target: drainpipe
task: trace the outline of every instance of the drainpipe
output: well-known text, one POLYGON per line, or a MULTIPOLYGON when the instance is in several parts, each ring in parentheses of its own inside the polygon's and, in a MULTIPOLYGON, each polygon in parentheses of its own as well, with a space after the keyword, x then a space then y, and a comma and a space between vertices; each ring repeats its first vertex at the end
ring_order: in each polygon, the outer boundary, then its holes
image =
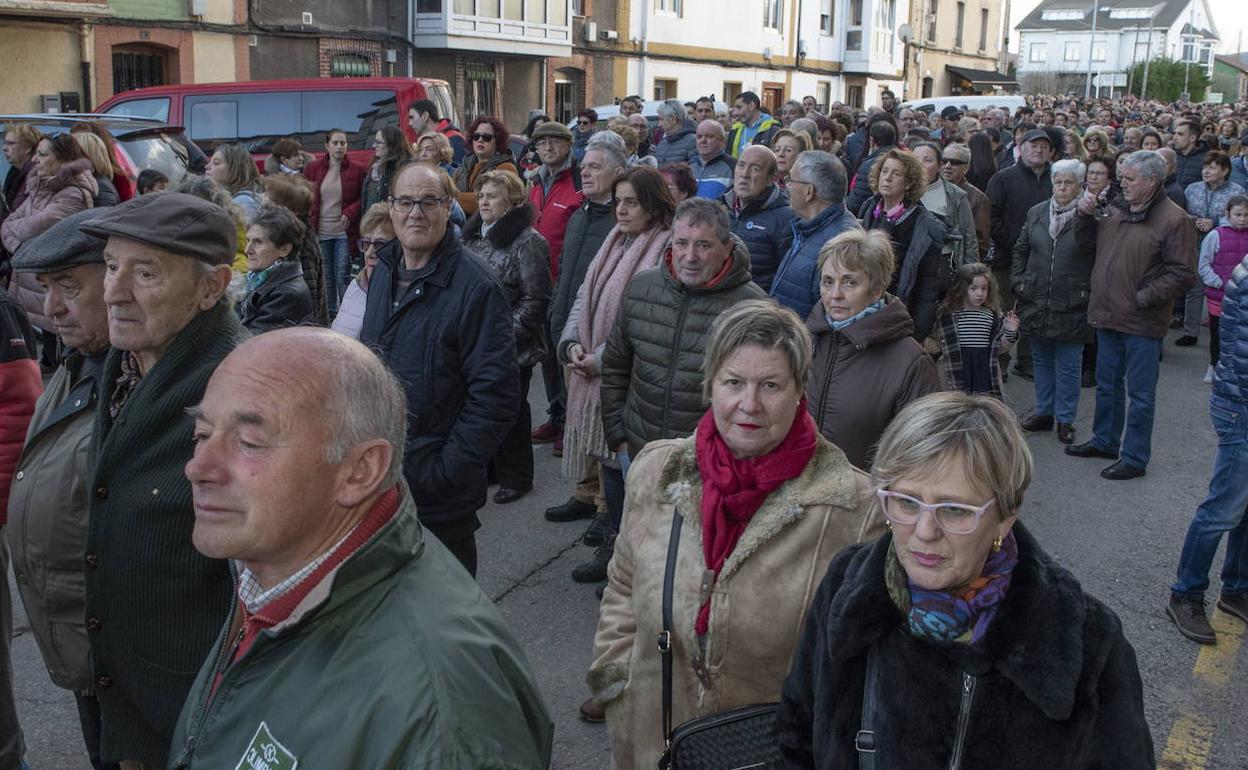
POLYGON ((407 53, 406 57, 407 69, 407 75, 409 78, 414 77, 414 37, 416 6, 416 0, 408 0, 407 4, 408 18, 408 25, 406 45, 407 53))
POLYGON ((81 108, 83 112, 92 112, 93 108, 91 83, 92 61, 92 47, 90 43, 91 28, 85 21, 78 25, 80 49, 80 63, 82 86, 82 103, 81 108))
POLYGON ((645 79, 646 81, 646 67, 648 52, 648 28, 649 8, 650 4, 648 2, 641 5, 641 44, 642 48, 641 57, 639 64, 639 84, 636 93, 640 94, 643 98, 646 98, 645 79))

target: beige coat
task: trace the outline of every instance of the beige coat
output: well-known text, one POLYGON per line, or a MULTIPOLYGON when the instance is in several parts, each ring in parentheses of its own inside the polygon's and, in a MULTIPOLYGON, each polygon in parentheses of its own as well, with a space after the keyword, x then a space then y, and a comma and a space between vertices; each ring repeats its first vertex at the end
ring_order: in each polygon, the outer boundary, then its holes
POLYGON ((673 512, 683 516, 673 604, 673 724, 749 704, 777 701, 797 643, 805 614, 832 558, 846 545, 871 540, 883 530, 882 520, 870 520, 868 476, 852 467, 841 450, 820 437, 816 453, 802 474, 768 497, 750 522, 712 589, 709 629, 700 646, 693 631, 705 567, 701 531, 701 486, 695 454, 695 438, 650 442, 630 468, 622 527, 611 562, 595 640, 595 659, 586 678, 593 693, 605 703, 615 767, 654 769, 663 747, 661 708, 661 658, 655 642, 661 627, 662 586, 673 512))

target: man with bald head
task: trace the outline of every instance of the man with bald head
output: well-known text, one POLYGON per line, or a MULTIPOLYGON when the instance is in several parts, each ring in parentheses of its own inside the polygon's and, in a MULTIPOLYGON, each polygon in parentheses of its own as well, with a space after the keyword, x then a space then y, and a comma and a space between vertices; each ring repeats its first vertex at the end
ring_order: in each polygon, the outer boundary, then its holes
POLYGON ((407 394, 407 436, 403 471, 421 521, 475 576, 477 561, 475 531, 480 525, 476 512, 484 505, 487 486, 486 467, 519 414, 520 385, 510 307, 499 284, 482 258, 463 246, 448 223, 457 188, 443 170, 412 162, 396 171, 387 200, 397 238, 380 251, 369 285, 360 340, 374 349, 399 377, 407 394))
POLYGON ((698 124, 695 135, 697 155, 690 164, 697 184, 696 196, 715 200, 721 198, 732 185, 735 161, 726 151, 727 136, 722 126, 713 119, 707 119, 698 124))
POLYGON ((381 360, 360 343, 325 329, 275 330, 244 343, 221 363, 193 411, 195 451, 184 470, 194 492, 194 546, 211 559, 232 559, 237 576, 234 606, 185 703, 173 741, 173 768, 261 767, 290 768, 300 765, 383 770, 414 767, 542 769, 550 762, 552 726, 525 656, 494 606, 441 543, 420 525, 416 505, 402 480, 409 397, 381 360))
POLYGON ((791 224, 796 215, 790 206, 787 193, 778 185, 778 168, 776 156, 769 148, 761 145, 750 145, 745 148, 736 162, 733 186, 722 198, 730 213, 733 233, 743 240, 750 252, 751 272, 754 282, 765 291, 769 289, 783 255, 787 253, 792 243, 793 237, 791 224))

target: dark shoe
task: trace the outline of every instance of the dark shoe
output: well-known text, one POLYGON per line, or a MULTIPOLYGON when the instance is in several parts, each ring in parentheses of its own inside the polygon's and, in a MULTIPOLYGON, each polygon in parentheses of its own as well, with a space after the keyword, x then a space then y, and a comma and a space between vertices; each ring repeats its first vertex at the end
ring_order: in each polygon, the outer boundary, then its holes
POLYGON ((1072 424, 1066 423, 1057 423, 1057 436, 1060 442, 1067 445, 1071 445, 1075 437, 1075 429, 1072 424))
POLYGON ((614 530, 611 523, 611 518, 609 513, 605 511, 600 511, 594 516, 593 520, 586 530, 581 539, 582 543, 588 546, 595 547, 601 546, 605 541, 606 536, 614 530))
POLYGON ((1184 321, 1183 317, 1179 316, 1180 317, 1172 317, 1170 324, 1170 328, 1175 330, 1184 328, 1184 321))
POLYGON ((579 708, 579 712, 581 719, 587 722, 595 724, 601 723, 605 721, 605 707, 592 696, 582 703, 579 708))
POLYGON ((1090 371, 1084 370, 1081 375, 1081 388, 1094 388, 1097 384, 1095 371, 1090 371))
POLYGON ((596 506, 592 503, 583 502, 573 497, 563 504, 546 509, 545 516, 547 521, 560 523, 592 518, 596 512, 596 506))
POLYGON ((500 487, 493 496, 493 501, 497 504, 507 504, 517 501, 531 491, 531 487, 520 489, 516 488, 500 487))
POLYGON ((1084 458, 1101 458, 1117 460, 1119 456, 1118 453, 1108 451, 1097 446, 1091 440, 1082 444, 1066 447, 1064 451, 1067 455, 1084 458))
POLYGON ((606 583, 604 582, 598 586, 595 590, 595 594, 598 599, 603 600, 606 583))
POLYGON ((1107 480, 1127 480, 1144 476, 1146 472, 1144 468, 1137 467, 1130 464, 1123 460, 1119 461, 1108 467, 1102 470, 1100 475, 1107 480))
POLYGON ((1188 335, 1183 335, 1174 342, 1175 346, 1183 347, 1187 347, 1196 345, 1198 341, 1197 337, 1188 335))
POLYGON ((1172 594, 1166 608, 1166 614, 1175 624, 1181 633, 1188 638, 1201 644, 1216 644, 1216 633, 1208 621, 1205 611, 1203 598, 1190 598, 1178 596, 1172 594))
POLYGON ((562 430, 550 422, 546 422, 531 432, 531 439, 533 444, 542 444, 549 443, 553 441, 562 434, 562 430))
POLYGON ((1034 373, 1030 367, 1022 368, 1015 366, 1013 370, 1013 373, 1022 378, 1028 381, 1034 381, 1034 373))
POLYGON ((615 535, 611 533, 603 545, 596 549, 591 559, 575 567, 571 574, 573 581, 580 583, 598 583, 607 580, 607 568, 613 554, 615 535))
POLYGON ((1031 432, 1040 432, 1051 431, 1054 426, 1054 417, 1050 415, 1038 415, 1034 414, 1021 422, 1021 427, 1024 431, 1031 432))
POLYGON ((1243 622, 1248 623, 1248 594, 1241 593, 1234 595, 1221 595, 1217 602, 1217 607, 1223 611, 1234 616, 1243 622))
POLYGON ((560 459, 563 455, 563 436, 562 433, 554 439, 552 449, 552 455, 560 459))

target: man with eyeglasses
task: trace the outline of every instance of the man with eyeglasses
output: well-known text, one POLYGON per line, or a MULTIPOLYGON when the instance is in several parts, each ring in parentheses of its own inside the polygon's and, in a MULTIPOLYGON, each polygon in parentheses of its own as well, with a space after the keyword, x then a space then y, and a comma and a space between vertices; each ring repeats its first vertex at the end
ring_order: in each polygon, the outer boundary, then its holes
POLYGON ((943 179, 966 193, 973 218, 979 255, 987 255, 991 242, 991 203, 985 193, 966 180, 971 157, 970 148, 963 144, 953 143, 944 148, 941 159, 940 174, 943 179))
POLYGON ((396 240, 381 249, 369 285, 360 340, 374 349, 402 381, 407 399, 408 425, 403 472, 422 524, 442 541, 471 574, 477 573, 475 530, 481 526, 476 514, 486 501, 486 466, 516 418, 520 390, 510 306, 485 262, 463 246, 448 224, 455 187, 444 171, 414 162, 398 170, 388 200, 396 240))

